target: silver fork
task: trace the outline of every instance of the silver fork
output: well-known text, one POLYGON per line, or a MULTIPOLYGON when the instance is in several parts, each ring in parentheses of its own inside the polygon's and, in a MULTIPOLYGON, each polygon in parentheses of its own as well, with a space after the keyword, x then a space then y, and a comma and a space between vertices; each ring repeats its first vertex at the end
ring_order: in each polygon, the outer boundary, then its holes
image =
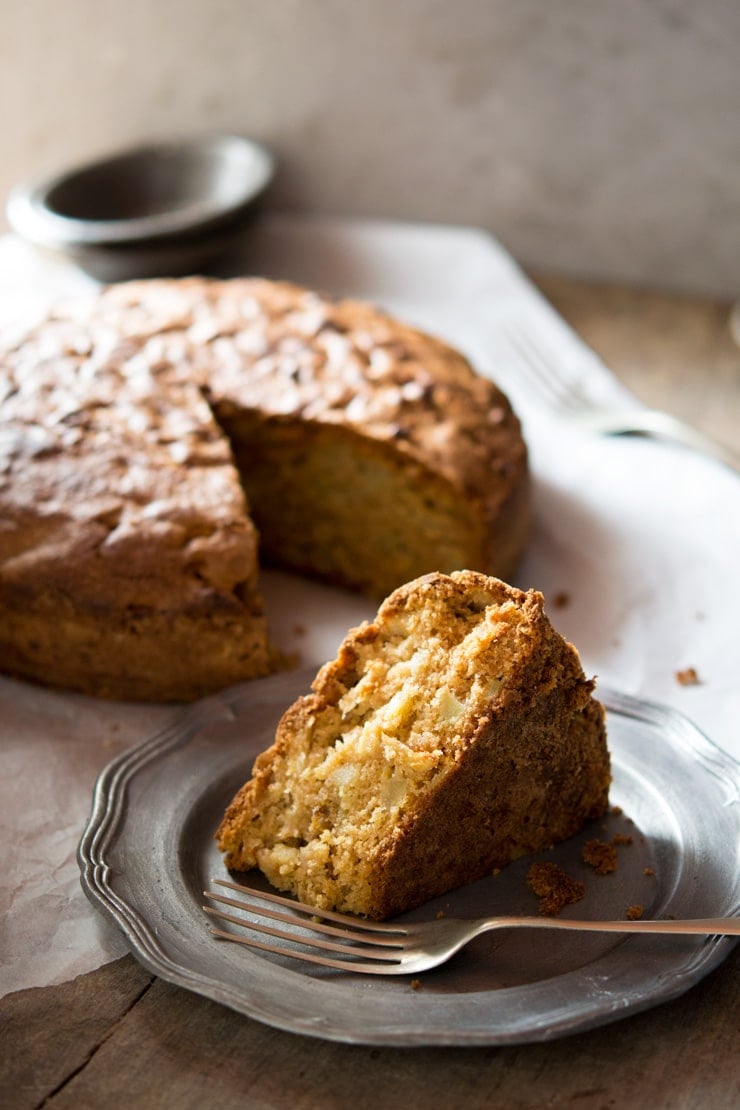
POLYGON ((565 418, 597 434, 612 435, 640 435, 667 440, 708 455, 740 473, 740 455, 677 418, 664 412, 638 406, 596 403, 579 382, 566 375, 553 346, 529 324, 525 325, 510 319, 501 324, 501 334, 504 338, 511 365, 531 392, 547 406, 565 418))
POLYGON ((215 884, 239 894, 239 898, 204 890, 204 896, 215 902, 242 911, 237 915, 210 905, 202 907, 207 914, 263 936, 271 936, 300 947, 288 947, 211 926, 213 936, 264 951, 354 973, 392 975, 419 973, 444 963, 475 937, 487 931, 506 928, 527 928, 626 933, 725 935, 740 935, 740 918, 715 918, 692 920, 593 921, 543 917, 490 917, 467 920, 445 918, 419 923, 390 923, 369 921, 331 911, 319 909, 291 899, 221 879, 213 879, 215 884), (287 930, 255 918, 290 925, 287 930), (290 913, 272 906, 288 907, 290 913))

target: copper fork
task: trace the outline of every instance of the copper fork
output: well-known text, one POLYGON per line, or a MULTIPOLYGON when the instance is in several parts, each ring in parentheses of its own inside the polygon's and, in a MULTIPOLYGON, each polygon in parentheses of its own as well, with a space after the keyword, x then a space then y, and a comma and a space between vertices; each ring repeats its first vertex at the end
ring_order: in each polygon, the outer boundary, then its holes
POLYGON ((214 879, 213 884, 228 889, 240 897, 204 890, 204 895, 217 905, 202 906, 207 915, 248 931, 244 934, 212 926, 210 931, 218 938, 268 952, 354 973, 389 975, 414 974, 437 966, 447 961, 476 936, 491 930, 509 928, 687 935, 740 935, 740 917, 724 917, 693 920, 642 920, 606 921, 524 916, 496 916, 466 920, 447 918, 418 923, 374 922, 314 907, 273 893, 259 890, 226 880, 214 879), (289 946, 259 939, 260 935, 288 942, 289 946), (221 906, 239 910, 238 914, 227 912, 221 906))

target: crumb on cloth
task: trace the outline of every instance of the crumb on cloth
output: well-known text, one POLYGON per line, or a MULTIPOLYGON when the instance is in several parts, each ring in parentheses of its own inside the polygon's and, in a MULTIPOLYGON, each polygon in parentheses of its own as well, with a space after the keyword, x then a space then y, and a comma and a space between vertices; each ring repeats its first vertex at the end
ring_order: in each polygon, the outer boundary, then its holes
POLYGON ((701 680, 695 667, 691 666, 681 669, 676 672, 676 679, 679 684, 683 686, 691 686, 701 684, 701 680))

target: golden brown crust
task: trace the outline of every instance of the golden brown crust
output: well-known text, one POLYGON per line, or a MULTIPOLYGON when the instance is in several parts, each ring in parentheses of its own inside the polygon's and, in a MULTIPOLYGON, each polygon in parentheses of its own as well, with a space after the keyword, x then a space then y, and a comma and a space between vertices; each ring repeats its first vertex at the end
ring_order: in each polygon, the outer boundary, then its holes
MULTIPOLYGON (((447 568, 468 563, 511 575, 524 547, 528 525, 527 459, 518 423, 504 395, 448 346, 357 302, 334 302, 293 285, 254 279, 221 281, 195 278, 126 283, 103 290, 91 300, 59 307, 37 327, 0 343, 0 611, 14 614, 12 629, 0 634, 0 666, 8 671, 97 693, 143 697, 198 696, 204 683, 196 678, 189 696, 180 660, 177 677, 168 674, 167 620, 182 624, 183 650, 196 658, 198 622, 227 613, 236 650, 219 684, 268 672, 272 665, 257 589, 257 539, 232 456, 235 449, 249 495, 274 504, 273 491, 254 457, 255 428, 268 430, 263 472, 274 473, 274 447, 289 422, 303 438, 289 460, 300 472, 301 449, 312 428, 320 448, 312 457, 362 461, 350 483, 369 473, 399 487, 399 515, 428 499, 416 561, 401 555, 415 547, 402 536, 395 551, 371 551, 364 569, 351 549, 342 560, 321 564, 322 552, 341 549, 333 532, 294 552, 289 541, 299 533, 287 502, 282 511, 286 531, 270 543, 273 520, 263 513, 268 552, 291 565, 377 594, 428 567, 436 551, 447 568), (87 657, 58 670, 49 653, 48 613, 64 609, 87 657), (136 651, 148 660, 144 674, 114 676, 126 663, 125 637, 135 624, 136 651), (104 626, 116 629, 120 651, 95 666, 98 653, 106 650, 104 626), (386 566, 386 577, 367 568, 386 566)), ((370 530, 377 535, 385 513, 381 494, 370 530)), ((374 488, 362 490, 370 505, 374 488)))
POLYGON ((383 603, 375 620, 349 632, 335 659, 320 669, 310 694, 299 699, 282 717, 273 746, 257 758, 253 774, 227 810, 217 836, 229 866, 241 871, 258 865, 275 885, 295 892, 302 900, 381 918, 402 911, 574 834, 586 820, 606 812, 610 776, 603 709, 593 697, 574 648, 555 632, 545 614, 541 594, 522 592, 481 574, 462 572, 448 576, 432 574, 402 587, 383 603))

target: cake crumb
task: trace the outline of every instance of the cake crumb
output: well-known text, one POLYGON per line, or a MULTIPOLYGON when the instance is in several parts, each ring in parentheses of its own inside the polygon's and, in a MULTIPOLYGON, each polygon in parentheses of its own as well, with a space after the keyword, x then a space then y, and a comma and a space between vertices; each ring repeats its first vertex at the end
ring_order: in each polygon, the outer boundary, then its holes
POLYGON ((417 991, 421 989, 422 983, 420 979, 416 978, 411 980, 410 985, 412 990, 417 991))
POLYGON ((611 815, 616 817, 621 816, 623 812, 622 807, 615 805, 610 808, 611 815))
POLYGON ((644 867, 643 874, 648 877, 655 877, 655 872, 652 867, 644 867))
POLYGON ((692 686, 702 684, 695 667, 687 667, 676 672, 676 678, 679 684, 683 686, 692 686))
POLYGON ((609 843, 595 838, 587 841, 582 850, 582 860, 592 867, 599 874, 603 875, 613 872, 617 869, 617 851, 613 843, 609 843))
POLYGON ((435 916, 437 920, 440 920, 445 918, 447 913, 443 910, 438 910, 435 916))
POLYGON ((638 920, 643 917, 644 909, 642 905, 636 904, 628 907, 626 914, 627 920, 638 920))
POLYGON ((571 596, 569 592, 564 590, 556 592, 552 599, 552 603, 554 607, 560 609, 568 607, 571 602, 571 596))
POLYGON ((616 846, 628 846, 633 844, 633 836, 626 834, 616 834, 612 839, 612 844, 616 846))
POLYGON ((527 882, 539 899, 539 912, 544 916, 557 916, 564 907, 582 899, 585 893, 585 884, 572 878, 555 863, 532 863, 527 874, 527 882))
POLYGON ((300 624, 294 624, 293 631, 296 636, 304 636, 306 633, 306 629, 304 625, 300 624))

